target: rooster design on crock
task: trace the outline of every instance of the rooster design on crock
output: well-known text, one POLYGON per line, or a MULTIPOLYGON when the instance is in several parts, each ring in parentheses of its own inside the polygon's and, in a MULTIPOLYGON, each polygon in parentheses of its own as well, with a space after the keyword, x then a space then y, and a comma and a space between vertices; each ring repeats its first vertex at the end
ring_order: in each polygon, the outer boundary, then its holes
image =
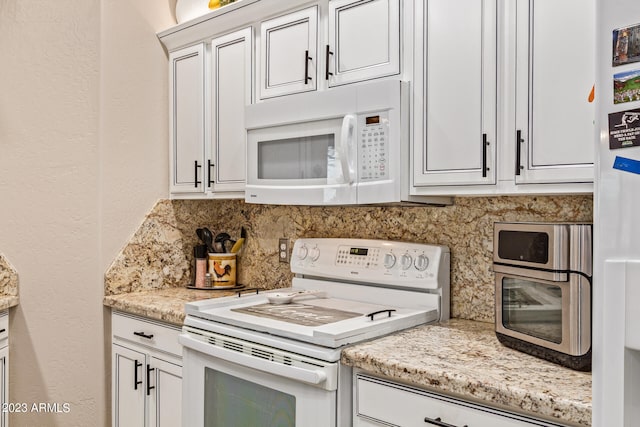
POLYGON ((217 278, 221 279, 225 276, 229 276, 232 268, 231 265, 227 264, 223 266, 219 261, 213 261, 213 266, 214 274, 215 274, 217 278))

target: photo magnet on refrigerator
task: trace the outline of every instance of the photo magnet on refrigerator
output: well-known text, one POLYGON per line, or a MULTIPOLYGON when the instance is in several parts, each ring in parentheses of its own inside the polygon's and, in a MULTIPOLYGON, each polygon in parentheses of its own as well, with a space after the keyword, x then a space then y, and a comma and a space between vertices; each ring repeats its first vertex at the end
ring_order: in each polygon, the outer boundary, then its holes
POLYGON ((609 114, 609 145, 610 149, 616 149, 636 146, 640 146, 640 109, 633 109, 609 114))

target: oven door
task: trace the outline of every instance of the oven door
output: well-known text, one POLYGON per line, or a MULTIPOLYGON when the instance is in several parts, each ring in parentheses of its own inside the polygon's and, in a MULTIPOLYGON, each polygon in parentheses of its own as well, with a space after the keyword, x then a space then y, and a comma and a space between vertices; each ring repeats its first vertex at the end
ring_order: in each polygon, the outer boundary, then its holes
POLYGON ((576 273, 569 273, 569 281, 554 281, 508 274, 496 273, 496 332, 542 347, 573 356, 585 355, 591 347, 591 315, 590 311, 591 287, 588 279, 576 273))
POLYGON ((183 332, 179 338, 183 346, 183 426, 290 426, 319 427, 336 426, 337 408, 337 375, 338 363, 328 363, 311 359, 223 336, 205 332, 207 342, 192 334, 183 332))
POLYGON ((247 172, 246 201, 250 203, 299 204, 311 205, 334 204, 356 204, 356 163, 357 150, 355 138, 356 130, 356 117, 351 114, 343 117, 264 127, 247 130, 247 172))

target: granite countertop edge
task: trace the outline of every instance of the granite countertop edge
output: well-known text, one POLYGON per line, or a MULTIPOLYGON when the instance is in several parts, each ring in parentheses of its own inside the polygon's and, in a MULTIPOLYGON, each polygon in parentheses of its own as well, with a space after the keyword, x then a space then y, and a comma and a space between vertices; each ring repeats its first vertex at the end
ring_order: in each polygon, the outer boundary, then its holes
MULTIPOLYGON (((343 350, 341 360, 343 364, 410 385, 500 408, 579 426, 591 426, 591 374, 570 370, 504 347, 497 340, 493 332, 493 324, 468 320, 453 319, 447 322, 420 326, 349 347, 343 350)), ((232 295, 230 291, 202 291, 183 288, 171 288, 104 296, 103 304, 113 309, 179 326, 183 324, 185 316, 184 306, 187 302, 232 295)), ((0 310, 4 300, 0 297, 0 310)))
POLYGON ((1 295, 0 298, 0 310, 5 310, 16 306, 19 305, 19 296, 9 295, 1 295))
POLYGON ((163 321, 178 326, 182 326, 184 322, 185 314, 184 304, 195 301, 219 297, 236 295, 233 290, 201 290, 189 289, 185 287, 173 287, 163 289, 149 290, 119 294, 109 295, 105 295, 103 299, 103 305, 124 312, 141 316, 155 320, 163 321))

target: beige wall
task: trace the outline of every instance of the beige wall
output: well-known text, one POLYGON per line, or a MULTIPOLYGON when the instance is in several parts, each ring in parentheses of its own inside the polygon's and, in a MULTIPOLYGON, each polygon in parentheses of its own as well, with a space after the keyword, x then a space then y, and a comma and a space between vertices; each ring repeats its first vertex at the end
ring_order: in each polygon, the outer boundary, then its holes
POLYGON ((13 414, 10 420, 14 426, 84 426, 107 425, 109 413, 108 347, 104 337, 105 319, 102 303, 104 270, 158 198, 167 196, 167 77, 166 56, 154 33, 174 24, 171 0, 0 0, 0 217, 0 250, 11 260, 20 275, 20 306, 11 310, 10 341, 10 401, 29 403, 70 403, 70 412, 13 414))

